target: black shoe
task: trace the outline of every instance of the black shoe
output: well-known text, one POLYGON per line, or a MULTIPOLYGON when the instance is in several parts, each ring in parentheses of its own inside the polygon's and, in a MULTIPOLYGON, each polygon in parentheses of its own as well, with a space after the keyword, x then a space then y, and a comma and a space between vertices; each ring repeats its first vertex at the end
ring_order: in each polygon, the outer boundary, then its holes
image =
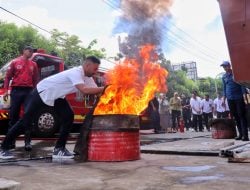
POLYGON ((25 148, 24 146, 25 151, 31 151, 32 150, 31 139, 31 132, 30 131, 26 131, 25 134, 25 138, 24 143, 25 141, 25 148))
POLYGON ((9 159, 14 158, 13 154, 7 150, 1 150, 0 153, 0 159, 9 159))
POLYGON ((74 155, 65 148, 55 148, 53 152, 52 157, 54 159, 70 159, 74 158, 74 155))
POLYGON ((155 134, 162 134, 166 132, 163 131, 155 131, 155 134))
POLYGON ((242 138, 243 137, 239 136, 234 139, 236 140, 242 140, 242 138))
POLYGON ((29 143, 25 143, 25 148, 24 146, 25 151, 31 151, 32 149, 32 145, 29 143))
POLYGON ((11 150, 16 148, 16 145, 15 144, 11 144, 9 147, 10 151, 11 150))
POLYGON ((244 137, 243 136, 242 141, 249 141, 249 138, 248 137, 244 137))

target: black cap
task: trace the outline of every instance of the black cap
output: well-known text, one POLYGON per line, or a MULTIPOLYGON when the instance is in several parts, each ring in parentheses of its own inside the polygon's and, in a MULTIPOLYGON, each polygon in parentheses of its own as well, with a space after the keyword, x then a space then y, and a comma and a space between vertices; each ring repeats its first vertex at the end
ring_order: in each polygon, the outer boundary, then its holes
POLYGON ((30 50, 34 51, 34 48, 31 46, 25 46, 23 50, 30 50))
POLYGON ((230 62, 228 61, 223 61, 221 65, 219 66, 230 66, 230 62))

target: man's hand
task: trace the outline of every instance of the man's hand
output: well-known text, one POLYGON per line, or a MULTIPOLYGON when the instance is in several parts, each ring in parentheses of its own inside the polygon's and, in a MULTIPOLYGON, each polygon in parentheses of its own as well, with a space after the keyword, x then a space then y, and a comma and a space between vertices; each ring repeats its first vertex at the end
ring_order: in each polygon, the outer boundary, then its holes
POLYGON ((110 84, 106 85, 105 84, 103 91, 104 93, 106 89, 110 86, 112 85, 110 84))
POLYGON ((111 86, 110 84, 108 85, 106 85, 102 87, 103 89, 101 93, 100 92, 99 96, 102 96, 105 92, 108 87, 111 86))
POLYGON ((246 104, 249 104, 248 97, 247 93, 244 93, 243 96, 243 98, 246 104))

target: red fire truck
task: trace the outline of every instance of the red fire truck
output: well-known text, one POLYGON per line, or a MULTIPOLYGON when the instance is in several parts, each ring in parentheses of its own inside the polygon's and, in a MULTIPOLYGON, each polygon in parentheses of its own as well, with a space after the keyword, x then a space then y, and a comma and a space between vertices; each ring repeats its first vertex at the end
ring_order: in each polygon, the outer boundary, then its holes
MULTIPOLYGON (((34 131, 33 131, 36 136, 43 137, 48 137, 54 135, 57 130, 58 132, 59 124, 59 119, 53 110, 46 107, 45 108, 37 110, 34 117, 32 122, 34 131)), ((41 80, 49 76, 65 70, 64 62, 61 58, 44 53, 44 51, 38 51, 32 54, 32 60, 37 63, 39 71, 39 79, 41 80)), ((85 115, 94 103, 95 96, 91 95, 82 95, 80 92, 78 93, 71 94, 66 97, 72 107, 75 114, 74 119, 75 124, 82 123, 85 115)), ((3 99, 3 95, 5 91, 3 88, 3 84, 5 76, 6 71, 10 63, 9 62, 3 66, 0 70, 0 122, 6 121, 7 124, 8 117, 9 105, 9 97, 7 102, 3 99)), ((105 70, 101 68, 95 77, 96 81, 99 86, 102 85, 103 77, 105 70)), ((2 124, 1 127, 5 127, 2 124)))

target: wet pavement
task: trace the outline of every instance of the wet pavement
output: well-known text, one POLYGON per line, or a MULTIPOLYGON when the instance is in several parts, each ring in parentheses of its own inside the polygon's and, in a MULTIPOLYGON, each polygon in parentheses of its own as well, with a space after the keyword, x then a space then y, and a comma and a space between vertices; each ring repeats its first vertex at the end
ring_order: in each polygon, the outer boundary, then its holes
MULTIPOLYGON (((141 153, 141 157, 139 160, 119 162, 81 162, 78 160, 51 160, 51 154, 53 149, 54 141, 33 140, 34 147, 31 153, 23 151, 23 140, 17 140, 17 149, 13 152, 17 159, 6 161, 0 159, 0 190, 5 184, 9 185, 7 189, 41 190, 41 189, 64 190, 128 190, 132 189, 139 190, 162 190, 171 189, 175 190, 186 189, 195 190, 202 189, 248 189, 250 185, 249 163, 229 163, 227 159, 214 154, 214 155, 204 154, 211 152, 218 153, 222 148, 232 144, 241 143, 232 139, 212 139, 210 133, 206 132, 200 133, 190 132, 170 134, 153 134, 149 131, 144 131, 141 135, 141 152, 148 152, 146 153, 141 153), (198 152, 205 152, 201 157, 198 152), (193 152, 192 156, 188 153, 193 152)), ((67 145, 68 149, 72 151, 74 146, 75 140, 70 140, 67 145)))

